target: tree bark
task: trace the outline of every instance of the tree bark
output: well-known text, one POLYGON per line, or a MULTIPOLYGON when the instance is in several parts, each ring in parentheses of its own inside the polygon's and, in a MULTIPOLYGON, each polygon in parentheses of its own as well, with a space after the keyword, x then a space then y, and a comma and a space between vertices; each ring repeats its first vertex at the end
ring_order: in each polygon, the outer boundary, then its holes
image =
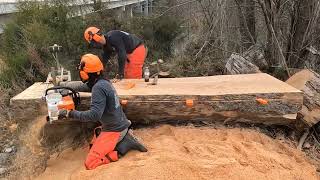
POLYGON ((268 64, 266 59, 265 58, 264 48, 258 45, 253 45, 245 52, 242 55, 246 60, 252 63, 257 66, 260 70, 266 70, 268 68, 268 64))
POLYGON ((253 64, 245 59, 245 58, 241 56, 236 54, 232 54, 230 58, 228 60, 225 67, 226 69, 226 74, 232 74, 230 75, 241 74, 248 74, 259 73, 261 72, 258 67, 253 64))
MULTIPOLYGON (((243 75, 218 76, 183 78, 160 78, 157 85, 150 85, 142 80, 126 80, 113 84, 118 94, 120 101, 124 108, 127 116, 132 122, 139 123, 170 121, 196 121, 200 120, 209 121, 241 121, 246 120, 246 122, 272 124, 293 124, 295 121, 296 113, 301 109, 302 103, 302 96, 301 92, 267 74, 260 73, 251 75, 247 74, 243 75), (128 83, 136 83, 135 88, 127 89, 128 83)), ((48 88, 48 84, 40 83, 36 83, 20 94, 11 99, 11 107, 19 112, 13 112, 15 119, 28 115, 27 118, 34 117, 29 113, 34 112, 39 114, 42 106, 43 113, 47 113, 45 103, 42 99, 43 91, 48 88)), ((86 110, 90 107, 91 93, 80 93, 81 99, 81 104, 78 109, 81 110, 86 110)), ((62 122, 67 122, 63 119, 62 122)))

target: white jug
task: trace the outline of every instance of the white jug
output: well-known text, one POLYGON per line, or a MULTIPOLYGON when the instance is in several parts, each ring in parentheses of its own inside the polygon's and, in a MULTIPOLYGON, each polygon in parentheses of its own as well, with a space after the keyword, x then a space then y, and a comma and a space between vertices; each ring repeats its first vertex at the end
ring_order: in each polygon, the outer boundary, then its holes
POLYGON ((62 102, 62 95, 59 93, 53 93, 46 95, 46 100, 48 109, 48 113, 50 121, 50 123, 55 120, 58 120, 59 111, 58 108, 58 104, 61 100, 62 102))

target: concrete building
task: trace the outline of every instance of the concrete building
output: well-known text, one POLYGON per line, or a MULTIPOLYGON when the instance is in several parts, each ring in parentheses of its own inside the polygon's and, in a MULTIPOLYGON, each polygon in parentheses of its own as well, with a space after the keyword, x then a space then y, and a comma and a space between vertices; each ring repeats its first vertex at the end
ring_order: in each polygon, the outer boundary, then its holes
MULTIPOLYGON (((133 16, 133 12, 143 13, 145 15, 149 15, 151 12, 151 5, 153 0, 101 0, 101 1, 103 5, 107 9, 118 9, 120 14, 125 14, 131 16, 133 16)), ((19 0, 0 0, 0 34, 3 33, 3 27, 4 27, 6 23, 10 22, 12 19, 15 13, 19 11, 17 7, 19 0)), ((89 13, 93 13, 94 11, 93 6, 95 1, 91 0, 69 0, 70 6, 74 8, 75 8, 76 15, 80 16, 85 15, 89 13)), ((50 0, 36 0, 39 2, 50 2, 50 0)))

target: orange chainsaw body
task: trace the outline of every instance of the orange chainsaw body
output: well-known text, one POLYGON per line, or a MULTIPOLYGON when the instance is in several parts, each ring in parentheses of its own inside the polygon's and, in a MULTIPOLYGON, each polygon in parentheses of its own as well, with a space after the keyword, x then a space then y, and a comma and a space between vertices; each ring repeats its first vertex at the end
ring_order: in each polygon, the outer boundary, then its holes
POLYGON ((63 100, 59 102, 58 105, 58 109, 74 110, 75 110, 75 105, 72 97, 70 96, 65 96, 61 99, 63 100))

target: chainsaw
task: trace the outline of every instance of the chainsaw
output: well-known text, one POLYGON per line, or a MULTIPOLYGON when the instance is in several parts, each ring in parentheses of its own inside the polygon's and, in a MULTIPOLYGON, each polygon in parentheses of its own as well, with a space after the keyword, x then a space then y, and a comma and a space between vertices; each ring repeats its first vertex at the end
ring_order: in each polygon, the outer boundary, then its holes
POLYGON ((45 98, 47 103, 48 111, 47 121, 51 123, 50 124, 59 119, 59 110, 60 110, 64 109, 69 111, 74 110, 80 105, 80 97, 79 93, 72 89, 73 88, 56 86, 57 87, 52 87, 47 89, 45 92, 45 98))

